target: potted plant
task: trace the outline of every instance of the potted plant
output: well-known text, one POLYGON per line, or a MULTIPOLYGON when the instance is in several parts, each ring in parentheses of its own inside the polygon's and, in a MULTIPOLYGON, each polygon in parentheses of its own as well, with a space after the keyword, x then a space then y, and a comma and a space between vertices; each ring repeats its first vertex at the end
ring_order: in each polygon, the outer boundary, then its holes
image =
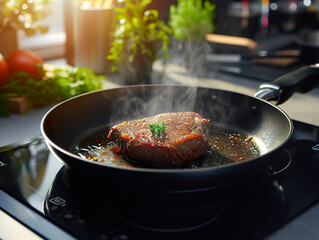
POLYGON ((153 9, 146 9, 153 0, 121 0, 122 4, 114 9, 118 13, 117 18, 118 22, 117 22, 113 36, 113 39, 107 59, 112 61, 111 71, 119 71, 124 78, 127 84, 132 84, 149 83, 152 70, 152 63, 157 59, 161 57, 167 58, 169 55, 168 51, 169 49, 168 45, 170 40, 170 29, 163 20, 159 19, 159 14, 157 10, 153 9))
POLYGON ((20 29, 24 31, 28 37, 38 32, 44 33, 48 31, 48 26, 44 26, 39 24, 35 24, 36 21, 44 19, 50 11, 49 4, 54 0, 39 0, 35 1, 23 0, 16 1, 6 0, 0 0, 0 53, 5 57, 10 54, 14 50, 16 50, 18 44, 16 34, 16 30, 20 29))
POLYGON ((209 1, 195 0, 177 0, 177 6, 173 5, 170 6, 170 12, 169 25, 172 29, 174 38, 180 40, 197 41, 201 41, 205 38, 205 34, 210 33, 214 30, 214 26, 213 22, 215 13, 215 5, 210 3, 209 1))
MULTIPOLYGON (((168 23, 172 30, 174 39, 176 39, 173 49, 177 49, 177 53, 172 54, 179 57, 183 64, 190 67, 196 58, 196 65, 202 64, 204 58, 202 57, 202 53, 210 49, 205 40, 205 34, 213 32, 214 28, 215 5, 208 1, 196 0, 177 0, 177 5, 170 5, 170 12, 169 21, 168 23)), ((199 66, 195 66, 196 69, 199 66)))

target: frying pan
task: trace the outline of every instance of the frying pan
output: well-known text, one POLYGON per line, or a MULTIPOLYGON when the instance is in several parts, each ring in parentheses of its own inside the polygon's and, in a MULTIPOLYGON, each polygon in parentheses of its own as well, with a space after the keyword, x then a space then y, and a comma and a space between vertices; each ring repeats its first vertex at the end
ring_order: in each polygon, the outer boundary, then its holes
POLYGON ((149 85, 131 86, 93 92, 78 96, 60 103, 47 112, 41 123, 41 131, 50 149, 66 167, 83 178, 97 178, 101 182, 127 188, 138 188, 162 191, 195 191, 201 189, 214 189, 226 186, 252 178, 262 173, 269 165, 269 161, 274 161, 284 148, 293 131, 293 124, 288 115, 275 105, 262 99, 272 100, 279 104, 283 103, 295 92, 303 93, 312 89, 318 81, 319 73, 319 64, 304 67, 277 79, 272 83, 263 84, 255 97, 245 95, 234 92, 208 88, 172 85, 149 85), (109 165, 84 159, 70 151, 75 143, 97 129, 109 127, 119 122, 147 117, 166 112, 180 112, 182 111, 192 111, 197 112, 203 117, 210 119, 213 125, 228 129, 234 130, 254 138, 261 152, 260 156, 249 160, 221 166, 190 169, 171 169, 145 168, 141 167, 131 168, 109 165))

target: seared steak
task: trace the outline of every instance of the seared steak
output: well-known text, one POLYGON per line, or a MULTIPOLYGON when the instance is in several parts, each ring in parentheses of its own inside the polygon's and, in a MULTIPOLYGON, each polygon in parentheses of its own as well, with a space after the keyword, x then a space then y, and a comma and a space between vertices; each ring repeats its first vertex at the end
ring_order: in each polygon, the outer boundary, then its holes
POLYGON ((175 113, 164 113, 151 117, 133 121, 124 122, 112 127, 109 132, 108 139, 115 143, 120 147, 122 154, 134 160, 152 163, 171 165, 179 165, 194 160, 203 154, 206 150, 208 146, 208 142, 205 136, 210 120, 202 118, 198 113, 192 112, 177 112, 175 113), (161 126, 163 122, 166 127, 159 137, 157 134, 153 134, 149 125, 154 124, 161 126))

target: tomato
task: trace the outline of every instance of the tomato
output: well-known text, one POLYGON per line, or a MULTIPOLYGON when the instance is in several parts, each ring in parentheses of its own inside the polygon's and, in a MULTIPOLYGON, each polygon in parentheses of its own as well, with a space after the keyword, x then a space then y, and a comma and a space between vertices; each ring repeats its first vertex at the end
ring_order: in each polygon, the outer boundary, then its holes
POLYGON ((5 85, 8 81, 9 77, 9 68, 7 62, 4 60, 2 55, 0 53, 0 86, 1 86, 5 85))
POLYGON ((38 69, 38 65, 42 66, 44 63, 43 59, 35 53, 31 51, 27 50, 17 50, 13 52, 12 52, 7 61, 9 68, 10 74, 18 72, 24 72, 33 75, 35 79, 41 79, 42 75, 42 71, 38 69))

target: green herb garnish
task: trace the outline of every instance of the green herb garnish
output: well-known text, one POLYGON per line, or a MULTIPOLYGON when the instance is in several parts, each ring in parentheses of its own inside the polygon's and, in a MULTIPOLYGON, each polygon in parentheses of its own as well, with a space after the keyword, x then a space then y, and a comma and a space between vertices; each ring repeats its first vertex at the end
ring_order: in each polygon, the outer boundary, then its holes
POLYGON ((149 124, 148 126, 150 127, 150 131, 151 131, 154 138, 157 136, 157 138, 159 138, 162 132, 167 128, 164 124, 164 120, 163 120, 161 125, 155 124, 149 124))

